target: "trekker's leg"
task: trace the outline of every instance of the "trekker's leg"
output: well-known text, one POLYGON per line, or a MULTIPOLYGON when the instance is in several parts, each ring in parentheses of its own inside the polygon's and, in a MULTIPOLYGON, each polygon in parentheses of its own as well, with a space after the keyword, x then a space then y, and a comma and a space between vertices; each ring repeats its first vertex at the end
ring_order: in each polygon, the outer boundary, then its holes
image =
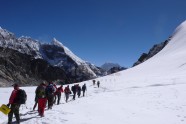
POLYGON ((40 111, 40 116, 43 117, 44 117, 44 111, 46 104, 47 99, 46 98, 42 98, 41 100, 40 111))
POLYGON ((39 98, 38 101, 38 112, 40 116, 41 114, 41 98, 39 98))
POLYGON ((75 101, 76 94, 75 92, 73 98, 75 101))
POLYGON ((52 109, 54 102, 53 104, 54 99, 54 95, 52 95, 51 98, 51 109, 52 109))
POLYGON ((15 108, 15 104, 11 104, 10 110, 11 108, 11 110, 8 115, 8 124, 11 124, 12 122, 13 112, 14 114, 15 108))
POLYGON ((52 109, 54 98, 53 94, 52 96, 51 94, 48 98, 48 109, 52 109))
POLYGON ((58 96, 58 100, 57 102, 58 106, 60 104, 61 94, 56 95, 58 96))
POLYGON ((85 94, 85 91, 83 91, 83 98, 85 94))
POLYGON ((51 97, 48 97, 48 109, 52 108, 51 107, 51 97))
POLYGON ((78 94, 78 98, 80 98, 80 91, 78 94))
POLYGON ((57 95, 54 95, 54 105, 56 103, 57 95))
POLYGON ((19 110, 20 106, 21 105, 17 104, 15 106, 14 116, 15 115, 16 120, 18 124, 20 123, 20 119, 19 110))
POLYGON ((73 92, 73 100, 75 100, 75 94, 73 92))
POLYGON ((36 101, 34 105, 33 109, 34 111, 38 103, 38 101, 36 101))
POLYGON ((68 94, 66 93, 65 95, 66 99, 66 104, 68 101, 68 94))

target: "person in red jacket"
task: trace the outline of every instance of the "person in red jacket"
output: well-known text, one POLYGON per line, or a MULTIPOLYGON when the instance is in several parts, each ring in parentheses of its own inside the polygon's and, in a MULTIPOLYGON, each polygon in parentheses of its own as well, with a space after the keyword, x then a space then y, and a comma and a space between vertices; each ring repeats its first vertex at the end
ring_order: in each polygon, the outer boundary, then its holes
POLYGON ((68 84, 67 87, 66 86, 64 91, 66 100, 65 100, 67 104, 69 97, 69 96, 71 93, 69 86, 68 84))
POLYGON ((18 124, 20 124, 20 117, 19 112, 20 104, 16 103, 16 99, 19 88, 18 84, 14 84, 12 85, 14 88, 14 90, 13 90, 9 99, 9 103, 7 104, 8 108, 9 106, 11 110, 8 115, 8 124, 12 124, 12 118, 14 113, 17 123, 18 124))
POLYGON ((43 83, 42 83, 37 87, 36 92, 35 90, 38 100, 38 112, 41 117, 44 117, 44 112, 46 105, 47 100, 46 95, 46 85, 43 83))
POLYGON ((61 84, 61 86, 57 88, 56 93, 58 100, 57 101, 57 105, 59 105, 61 97, 61 93, 63 92, 63 86, 61 84))

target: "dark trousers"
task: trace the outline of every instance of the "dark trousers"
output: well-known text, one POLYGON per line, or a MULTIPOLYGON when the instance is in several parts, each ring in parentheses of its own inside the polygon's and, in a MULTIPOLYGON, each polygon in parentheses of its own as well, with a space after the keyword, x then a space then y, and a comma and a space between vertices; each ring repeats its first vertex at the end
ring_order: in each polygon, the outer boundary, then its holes
POLYGON ((85 91, 83 91, 83 98, 85 95, 85 91))
POLYGON ((65 93, 66 101, 67 103, 69 98, 69 93, 65 93))
POLYGON ((52 109, 52 108, 54 101, 54 96, 55 95, 51 94, 47 96, 48 102, 48 109, 52 109))
POLYGON ((19 112, 20 104, 11 104, 10 110, 11 108, 11 110, 8 115, 8 124, 11 124, 12 123, 13 113, 15 116, 16 120, 18 124, 20 123, 20 117, 19 112))
POLYGON ((73 100, 75 100, 76 94, 76 92, 73 92, 73 100))
POLYGON ((54 96, 54 105, 56 103, 57 95, 56 93, 54 96))
POLYGON ((57 96, 58 100, 57 101, 57 105, 59 105, 61 97, 61 93, 58 93, 57 96))
POLYGON ((78 91, 77 96, 78 94, 78 99, 80 97, 81 93, 81 91, 78 91))

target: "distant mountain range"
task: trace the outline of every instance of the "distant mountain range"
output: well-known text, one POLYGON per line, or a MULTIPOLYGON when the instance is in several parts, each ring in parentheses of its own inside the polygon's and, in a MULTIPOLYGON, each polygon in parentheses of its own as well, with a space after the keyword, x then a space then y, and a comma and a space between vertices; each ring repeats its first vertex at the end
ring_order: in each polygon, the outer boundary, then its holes
MULTIPOLYGON (((98 76, 96 75, 101 75, 101 73, 97 67, 92 64, 86 62, 81 59, 74 54, 66 47, 61 43, 54 38, 52 42, 47 44, 43 44, 40 42, 29 37, 24 37, 16 38, 14 34, 4 29, 0 28, 0 46, 2 50, 10 51, 15 50, 15 51, 20 53, 21 54, 30 56, 32 59, 37 60, 39 59, 46 62, 49 65, 60 68, 61 69, 65 72, 66 77, 70 77, 68 82, 76 82, 85 80, 95 78, 98 76)), ((3 54, 1 55, 5 55, 3 57, 7 55, 3 54)), ((15 60, 18 58, 14 58, 15 60)), ((11 80, 15 81, 14 79, 11 80)), ((22 80, 18 80, 21 81, 22 83, 22 80)), ((18 60, 21 61, 23 60, 18 60)))
POLYGON ((109 71, 111 68, 116 67, 122 67, 118 64, 116 63, 112 63, 108 62, 104 64, 100 67, 106 71, 109 71))
POLYGON ((122 67, 118 64, 116 63, 112 63, 108 62, 104 64, 100 67, 102 68, 105 75, 106 75, 118 72, 119 71, 121 71, 127 69, 126 67, 122 67))
POLYGON ((107 71, 103 69, 83 60, 77 56, 59 41, 54 38, 51 43, 42 43, 29 37, 23 37, 18 38, 12 33, 0 27, 0 50, 1 54, 0 57, 1 59, 0 64, 1 68, 0 69, 0 86, 3 85, 3 86, 11 82, 16 82, 21 83, 25 85, 37 84, 43 80, 50 81, 56 80, 60 80, 66 83, 72 83, 92 79, 108 74, 107 71))
MULTIPOLYGON (((49 82, 52 81, 57 81, 61 83, 73 83, 92 79, 114 73, 126 69, 125 67, 121 67, 119 64, 113 63, 105 63, 100 68, 91 63, 83 60, 77 56, 70 50, 59 41, 54 38, 50 43, 42 43, 29 37, 23 37, 18 38, 12 33, 0 27, 0 82, 0 86, 5 86, 9 85, 14 82, 19 83, 23 85, 36 85, 44 80, 49 82)), ((168 42, 168 40, 160 44, 156 45, 150 50, 148 54, 144 53, 142 55, 134 65, 135 66, 145 61, 150 58, 154 55, 158 53, 164 47, 165 47, 168 42)))

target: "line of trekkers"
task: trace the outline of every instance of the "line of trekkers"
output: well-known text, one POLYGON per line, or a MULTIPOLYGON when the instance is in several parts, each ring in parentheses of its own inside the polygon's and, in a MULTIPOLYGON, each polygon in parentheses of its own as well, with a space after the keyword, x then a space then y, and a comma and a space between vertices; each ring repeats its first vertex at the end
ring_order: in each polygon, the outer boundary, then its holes
MULTIPOLYGON (((71 91, 68 84, 63 90, 63 85, 62 85, 58 87, 53 83, 51 81, 47 86, 44 81, 36 88, 35 93, 35 103, 33 109, 34 111, 38 103, 38 112, 41 117, 45 116, 44 115, 44 111, 48 102, 48 109, 52 109, 53 106, 56 102, 57 100, 57 105, 61 104, 60 103, 61 95, 64 91, 65 97, 65 101, 68 102, 70 94, 74 93, 73 94, 73 99, 74 101, 77 93, 78 97, 82 96, 81 95, 81 90, 83 93, 83 97, 85 96, 85 92, 87 89, 86 84, 84 84, 81 88, 79 84, 75 84, 71 87, 71 91)), ((27 97, 26 93, 25 91, 20 89, 18 84, 14 84, 14 90, 13 90, 9 100, 9 102, 7 105, 11 110, 8 115, 8 124, 12 124, 12 120, 13 114, 15 115, 17 123, 20 124, 20 120, 19 109, 21 104, 25 104, 26 100, 26 98, 21 98, 23 97, 27 97), (23 95, 17 93, 21 91, 24 91, 23 95), (20 99, 22 100, 17 100, 20 99), (23 102, 20 102, 21 101, 23 102)))

